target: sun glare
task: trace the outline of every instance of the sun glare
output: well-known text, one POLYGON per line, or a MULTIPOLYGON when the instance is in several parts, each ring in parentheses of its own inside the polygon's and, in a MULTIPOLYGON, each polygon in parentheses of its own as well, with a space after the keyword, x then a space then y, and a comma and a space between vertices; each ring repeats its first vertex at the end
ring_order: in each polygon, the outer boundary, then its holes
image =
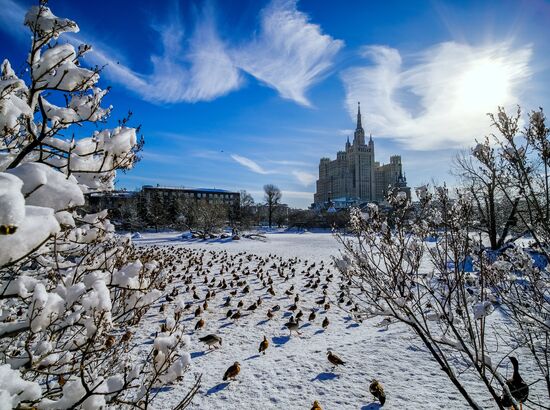
POLYGON ((460 108, 465 108, 469 110, 492 110, 497 106, 505 103, 510 94, 511 78, 510 74, 503 63, 497 60, 489 59, 484 59, 472 63, 469 68, 465 71, 458 84, 458 104, 460 108))

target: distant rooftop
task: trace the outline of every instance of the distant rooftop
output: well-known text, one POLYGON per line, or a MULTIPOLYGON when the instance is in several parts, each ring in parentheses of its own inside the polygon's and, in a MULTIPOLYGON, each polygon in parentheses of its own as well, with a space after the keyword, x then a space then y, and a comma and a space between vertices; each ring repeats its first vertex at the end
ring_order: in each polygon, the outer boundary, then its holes
POLYGON ((162 186, 145 185, 141 188, 148 189, 158 189, 167 190, 190 191, 196 191, 216 193, 236 193, 235 191, 231 191, 222 189, 212 188, 198 188, 184 187, 162 186))

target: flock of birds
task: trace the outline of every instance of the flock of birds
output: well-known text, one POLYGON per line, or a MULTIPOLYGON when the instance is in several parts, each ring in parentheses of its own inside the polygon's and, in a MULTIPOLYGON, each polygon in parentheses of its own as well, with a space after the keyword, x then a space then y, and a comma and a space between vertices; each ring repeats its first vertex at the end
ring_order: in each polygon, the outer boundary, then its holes
MULTIPOLYGON (((225 311, 226 320, 238 323, 240 319, 260 310, 265 310, 265 320, 269 321, 282 320, 282 327, 288 329, 289 337, 301 335, 301 322, 315 323, 320 315, 325 315, 319 322, 322 329, 326 329, 331 325, 326 313, 333 305, 333 292, 329 293, 329 285, 338 277, 325 262, 311 262, 305 259, 293 258, 288 259, 275 255, 260 256, 245 252, 230 254, 226 251, 210 251, 172 246, 155 245, 140 248, 142 258, 162 260, 165 268, 170 272, 173 288, 160 306, 160 311, 165 312, 169 303, 181 306, 175 310, 180 318, 188 314, 187 320, 195 320, 193 333, 197 333, 206 328, 211 313, 225 311), (303 279, 301 287, 286 282, 298 275, 303 279), (250 301, 252 291, 259 296, 250 301), (261 308, 271 302, 269 308, 261 308)), ((357 311, 357 307, 346 297, 341 284, 335 284, 338 290, 336 294, 336 304, 352 313, 357 311)), ((224 341, 219 334, 211 333, 197 338, 210 349, 221 349, 224 341)), ((382 384, 376 380, 372 380, 369 391, 383 406, 386 396, 382 384)), ((241 364, 236 360, 223 374, 223 381, 235 381, 241 371, 241 364)), ((334 370, 346 363, 334 351, 327 350, 326 358, 334 370)), ((258 353, 265 355, 270 346, 268 338, 264 335, 258 346, 258 353)), ((321 410, 321 405, 315 400, 312 409, 321 410)), ((165 329, 161 323, 161 331, 165 329)))
MULTIPOLYGON (((194 333, 205 328, 210 312, 226 309, 225 318, 236 323, 241 319, 259 310, 264 303, 286 300, 288 304, 283 307, 276 303, 267 308, 265 315, 266 320, 280 320, 291 315, 283 325, 289 332, 289 337, 300 334, 300 322, 304 320, 306 305, 309 305, 307 319, 310 324, 315 323, 318 315, 325 315, 321 323, 322 329, 327 329, 330 323, 326 313, 332 307, 331 300, 335 299, 337 305, 353 314, 359 309, 346 297, 342 283, 336 284, 336 294, 333 289, 329 297, 329 285, 338 278, 324 262, 310 262, 306 259, 294 258, 286 259, 276 255, 260 256, 245 252, 230 254, 226 251, 210 251, 172 246, 155 246, 140 247, 141 258, 161 260, 172 276, 172 290, 165 298, 165 302, 160 305, 160 311, 164 312, 168 303, 180 305, 174 311, 177 316, 188 315, 187 320, 195 320, 194 333), (303 280, 303 285, 298 289, 295 284, 284 286, 287 281, 298 274, 303 280), (261 294, 253 301, 245 304, 245 300, 251 296, 251 289, 261 294), (311 307, 312 298, 317 307, 311 307), (280 314, 285 309, 288 313, 280 314)), ((529 388, 519 373, 519 363, 515 357, 510 357, 514 369, 513 376, 506 383, 512 396, 520 405, 528 399, 529 388)), ((374 378, 370 383, 369 391, 382 407, 387 400, 383 385, 374 378)), ((210 349, 222 348, 223 338, 217 334, 211 333, 197 338, 210 349)), ((236 360, 223 374, 223 381, 235 381, 241 370, 241 364, 236 360)), ((347 363, 329 349, 325 355, 333 370, 347 363)), ((259 344, 258 353, 265 355, 269 348, 269 339, 264 335, 259 344)), ((501 401, 502 406, 508 408, 513 404, 509 396, 503 394, 501 401)), ((322 410, 319 402, 315 400, 310 410, 322 410)))

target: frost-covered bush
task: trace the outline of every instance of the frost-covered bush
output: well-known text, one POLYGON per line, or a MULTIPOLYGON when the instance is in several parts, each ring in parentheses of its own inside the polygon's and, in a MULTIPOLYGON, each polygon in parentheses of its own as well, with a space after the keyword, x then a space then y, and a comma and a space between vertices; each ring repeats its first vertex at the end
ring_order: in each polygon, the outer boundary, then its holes
POLYGON ((107 406, 146 408, 155 396, 158 388, 181 378, 190 364, 188 338, 184 337, 182 323, 172 317, 150 347, 135 338, 136 328, 147 309, 163 296, 162 290, 169 278, 161 261, 155 261, 153 255, 135 250, 130 238, 116 235, 105 211, 90 215, 82 211, 85 193, 112 190, 116 171, 132 168, 141 145, 135 128, 128 127, 126 119, 113 129, 101 129, 113 109, 100 107, 107 90, 98 88, 99 70, 84 68, 81 64, 84 55, 92 47, 62 41, 64 33, 76 33, 79 29, 75 22, 55 16, 44 2, 31 8, 25 16, 25 24, 32 32, 32 43, 24 76, 18 76, 6 59, 0 66, 0 407, 75 408, 95 409, 107 406), (89 136, 78 136, 79 131, 91 123, 95 123, 97 129, 89 136))
MULTIPOLYGON (((344 278, 343 291, 356 303, 354 311, 358 318, 383 316, 383 324, 404 323, 420 338, 433 357, 472 408, 482 408, 467 382, 473 378, 479 379, 486 388, 486 401, 502 409, 502 395, 509 395, 502 360, 512 352, 531 364, 529 374, 523 369, 523 377, 532 382, 545 381, 547 395, 530 398, 532 404, 541 405, 550 401, 550 266, 550 214, 548 168, 550 157, 549 131, 542 110, 531 113, 524 131, 519 126, 520 113, 511 117, 500 108, 498 114, 491 117, 499 135, 480 144, 471 153, 481 163, 476 170, 484 174, 513 207, 498 240, 485 229, 480 229, 479 207, 494 200, 493 190, 471 192, 470 186, 461 187, 452 193, 444 186, 430 189, 427 185, 416 189, 418 203, 413 204, 401 197, 390 194, 388 200, 392 208, 391 212, 381 212, 376 205, 369 206, 364 213, 357 208, 351 211, 350 227, 355 237, 338 237, 346 249, 336 263, 344 278), (511 223, 523 226, 523 235, 513 236, 508 234, 511 223)), ((519 410, 520 405, 512 400, 514 407, 519 410)))

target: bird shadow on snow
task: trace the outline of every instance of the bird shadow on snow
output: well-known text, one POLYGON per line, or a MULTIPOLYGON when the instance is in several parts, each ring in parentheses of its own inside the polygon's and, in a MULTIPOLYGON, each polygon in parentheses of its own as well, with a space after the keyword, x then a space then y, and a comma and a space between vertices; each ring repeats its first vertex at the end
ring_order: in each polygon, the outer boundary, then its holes
POLYGON ((219 384, 209 389, 206 393, 207 396, 210 395, 214 394, 228 387, 230 383, 228 382, 222 382, 224 383, 219 383, 219 384))
POLYGON ((290 336, 277 336, 272 338, 273 343, 278 347, 283 345, 287 343, 290 339, 290 336))
POLYGON ((317 380, 322 381, 326 381, 335 379, 339 377, 338 375, 332 372, 320 372, 316 377, 311 380, 312 382, 317 380))
POLYGON ((260 321, 255 325, 259 326, 263 325, 269 321, 268 319, 260 321))
POLYGON ((361 410, 376 410, 381 409, 382 405, 381 407, 380 403, 371 403, 367 405, 362 407, 361 410))
POLYGON ((232 325, 234 323, 230 322, 225 324, 224 324, 219 327, 219 329, 221 329, 232 325))
POLYGON ((315 335, 319 334, 324 333, 324 329, 320 329, 318 330, 313 334, 315 335))
MULTIPOLYGON (((198 351, 196 352, 192 352, 190 355, 192 359, 203 356, 209 353, 209 351, 198 351)), ((210 351, 212 351, 211 349, 210 351)))
POLYGON ((361 326, 357 323, 353 323, 349 324, 346 328, 355 328, 361 326))
POLYGON ((260 357, 260 355, 258 354, 254 355, 253 355, 245 359, 246 360, 250 360, 255 359, 260 357))

